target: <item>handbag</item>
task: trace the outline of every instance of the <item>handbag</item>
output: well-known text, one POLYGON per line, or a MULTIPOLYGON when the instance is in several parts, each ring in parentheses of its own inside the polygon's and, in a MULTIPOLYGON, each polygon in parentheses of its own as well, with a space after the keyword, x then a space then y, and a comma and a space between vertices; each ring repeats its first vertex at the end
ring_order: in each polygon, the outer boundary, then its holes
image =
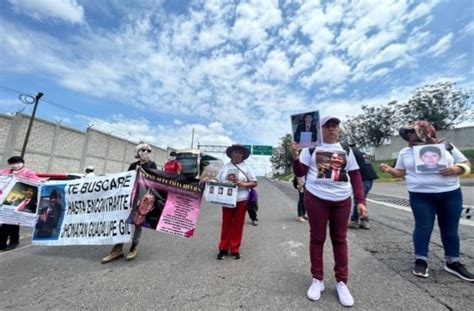
MULTIPOLYGON (((250 188, 247 200, 248 206, 253 206, 257 205, 258 198, 258 194, 256 190, 254 188, 250 188)), ((240 169, 237 165, 233 164, 237 169, 243 173, 247 180, 248 182, 249 180, 249 179, 246 173, 240 169)), ((258 207, 257 208, 258 210, 258 207)))

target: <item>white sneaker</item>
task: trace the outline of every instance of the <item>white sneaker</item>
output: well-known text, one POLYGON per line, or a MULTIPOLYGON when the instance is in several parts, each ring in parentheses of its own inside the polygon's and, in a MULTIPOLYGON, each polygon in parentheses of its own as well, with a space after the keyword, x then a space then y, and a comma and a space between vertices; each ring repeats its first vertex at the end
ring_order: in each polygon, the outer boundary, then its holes
POLYGON ((340 304, 347 307, 353 306, 354 302, 354 300, 349 290, 344 282, 341 281, 337 283, 336 288, 340 304))
POLYGON ((312 283, 307 292, 307 297, 312 300, 316 301, 320 299, 321 293, 325 289, 324 284, 324 282, 314 278, 313 279, 312 283))

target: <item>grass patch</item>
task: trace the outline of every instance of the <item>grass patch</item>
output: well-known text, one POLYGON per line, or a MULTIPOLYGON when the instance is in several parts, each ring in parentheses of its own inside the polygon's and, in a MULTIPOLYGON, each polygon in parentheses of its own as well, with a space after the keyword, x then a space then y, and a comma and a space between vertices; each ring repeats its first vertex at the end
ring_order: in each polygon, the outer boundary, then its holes
POLYGON ((294 173, 288 173, 286 174, 276 175, 272 178, 282 181, 291 181, 294 175, 292 174, 294 173))

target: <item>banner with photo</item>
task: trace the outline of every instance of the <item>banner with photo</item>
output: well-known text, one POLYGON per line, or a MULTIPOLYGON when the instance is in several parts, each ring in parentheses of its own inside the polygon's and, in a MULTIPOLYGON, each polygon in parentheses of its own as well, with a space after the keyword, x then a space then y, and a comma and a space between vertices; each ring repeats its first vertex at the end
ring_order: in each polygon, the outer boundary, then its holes
POLYGON ((39 182, 24 179, 11 175, 0 175, 0 223, 9 224, 13 224, 25 226, 33 226, 35 222, 37 209, 39 182))
POLYGON ((135 184, 136 171, 129 171, 121 173, 62 182, 47 182, 41 187, 38 210, 38 217, 33 229, 33 235, 32 240, 34 245, 97 245, 123 243, 131 241, 133 230, 126 220, 130 213, 132 191, 135 184))
POLYGON ((172 234, 184 237, 193 237, 200 211, 202 195, 202 190, 199 185, 195 180, 188 180, 179 175, 169 174, 165 172, 154 170, 144 170, 140 168, 137 172, 136 186, 133 193, 133 208, 127 222, 131 224, 141 225, 141 227, 152 229, 156 231, 172 234))
POLYGON ((322 143, 321 131, 319 125, 319 111, 312 111, 293 115, 291 117, 291 121, 293 142, 300 144, 301 148, 305 148, 309 147, 313 148, 322 143))
POLYGON ((204 192, 204 197, 205 201, 212 203, 218 204, 222 206, 230 207, 231 208, 236 206, 238 189, 237 185, 232 183, 224 183, 210 182, 206 182, 204 192))

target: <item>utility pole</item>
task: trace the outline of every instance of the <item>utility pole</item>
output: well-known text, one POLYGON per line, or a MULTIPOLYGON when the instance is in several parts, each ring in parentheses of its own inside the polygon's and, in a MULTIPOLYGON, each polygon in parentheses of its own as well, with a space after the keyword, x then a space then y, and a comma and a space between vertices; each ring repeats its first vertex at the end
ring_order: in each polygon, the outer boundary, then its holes
POLYGON ((25 137, 21 153, 21 157, 24 158, 29 137, 33 123, 35 116, 39 100, 44 94, 42 92, 38 92, 38 93, 35 98, 34 102, 34 106, 32 114, 30 120, 29 124, 25 137))
POLYGON ((192 135, 191 148, 193 148, 194 140, 194 127, 192 130, 192 135))

